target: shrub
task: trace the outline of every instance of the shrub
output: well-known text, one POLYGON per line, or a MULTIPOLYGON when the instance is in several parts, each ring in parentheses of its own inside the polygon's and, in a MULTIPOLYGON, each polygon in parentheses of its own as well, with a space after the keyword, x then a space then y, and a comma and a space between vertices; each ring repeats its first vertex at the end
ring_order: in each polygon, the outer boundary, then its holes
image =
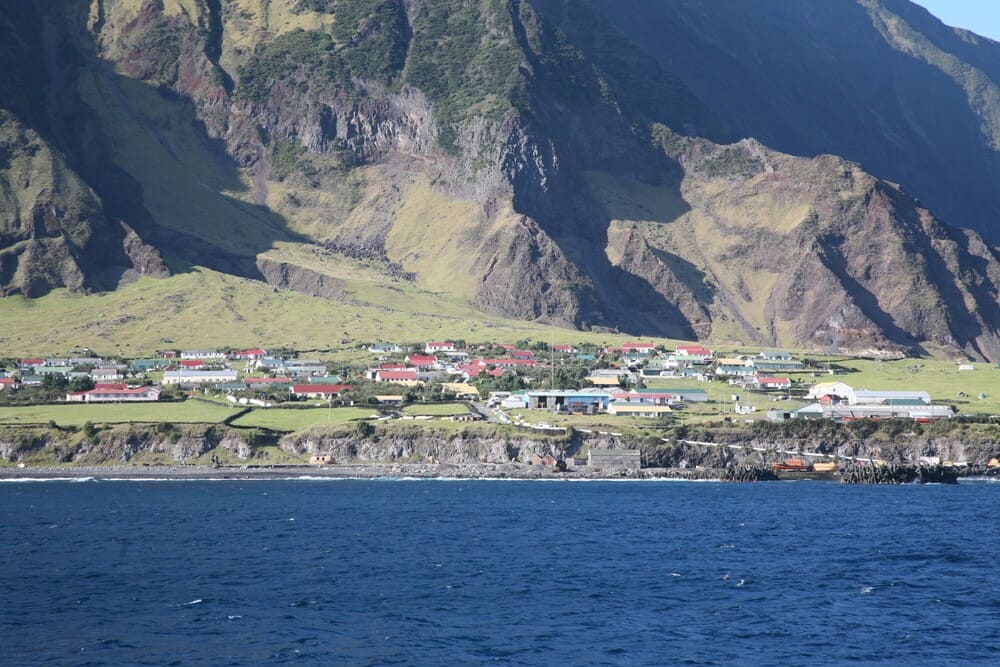
POLYGON ((369 422, 364 420, 356 422, 356 429, 359 436, 366 439, 372 437, 375 432, 375 427, 369 422))

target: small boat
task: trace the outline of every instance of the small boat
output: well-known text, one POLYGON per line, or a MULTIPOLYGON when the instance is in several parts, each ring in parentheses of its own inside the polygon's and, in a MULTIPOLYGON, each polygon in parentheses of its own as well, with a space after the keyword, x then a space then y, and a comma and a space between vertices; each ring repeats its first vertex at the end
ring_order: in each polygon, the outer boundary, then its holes
POLYGON ((840 475, 837 463, 832 461, 824 462, 809 463, 800 458, 791 458, 779 463, 772 464, 771 470, 779 479, 790 480, 838 480, 840 475))
POLYGON ((771 464, 774 471, 799 472, 809 472, 811 469, 811 465, 800 458, 790 458, 783 462, 771 464))

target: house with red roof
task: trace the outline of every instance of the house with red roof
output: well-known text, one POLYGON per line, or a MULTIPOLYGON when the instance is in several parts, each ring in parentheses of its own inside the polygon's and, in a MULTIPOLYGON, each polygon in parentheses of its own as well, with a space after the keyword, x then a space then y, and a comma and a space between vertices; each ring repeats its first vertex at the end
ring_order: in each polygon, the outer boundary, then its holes
POLYGON ((637 403, 657 405, 668 405, 679 399, 675 393, 653 389, 633 389, 628 394, 627 401, 631 403, 637 403))
POLYGON ((419 370, 429 370, 436 367, 439 363, 437 358, 432 355, 422 355, 410 354, 405 357, 405 361, 407 365, 417 368, 419 370))
POLYGON ((708 359, 714 356, 714 353, 710 350, 700 345, 679 345, 676 349, 676 355, 691 357, 697 357, 703 359, 708 359))
POLYGON ((571 345, 565 345, 559 344, 552 347, 553 351, 557 353, 568 354, 578 354, 579 350, 575 347, 571 345))
POLYGON ((94 385, 94 390, 124 390, 129 388, 129 385, 125 383, 105 383, 99 382, 94 385))
POLYGON ((249 349, 232 352, 229 358, 236 360, 256 360, 264 358, 268 356, 268 351, 260 348, 253 349, 249 349))
POLYGON ((478 361, 458 366, 458 370, 465 374, 469 380, 475 379, 483 373, 493 377, 501 377, 505 371, 501 368, 494 368, 488 371, 486 365, 478 361))
POLYGON ((207 365, 203 359, 179 359, 176 365, 180 368, 186 370, 199 370, 207 368, 207 365))
POLYGON ((791 388, 791 382, 790 378, 784 377, 767 377, 758 375, 753 378, 750 383, 753 388, 760 389, 768 389, 787 390, 791 388))
POLYGON ((632 353, 649 354, 654 350, 655 344, 651 342, 627 342, 621 346, 621 352, 627 354, 632 353))
POLYGON ((0 377, 0 390, 9 389, 18 389, 20 385, 17 378, 9 377, 0 377))
POLYGON ((96 385, 93 390, 67 393, 66 402, 81 402, 85 403, 104 402, 149 402, 159 400, 160 391, 158 387, 148 386, 132 387, 118 383, 102 383, 96 385))
POLYGON ((384 363, 376 367, 367 369, 366 378, 375 382, 378 371, 398 371, 407 370, 407 366, 405 364, 397 363, 384 363))
POLYGON ((31 358, 29 359, 21 359, 19 363, 19 367, 23 369, 31 369, 40 367, 44 365, 45 363, 44 359, 38 358, 31 358))
POLYGON ((625 403, 657 405, 668 405, 680 398, 675 393, 653 389, 633 389, 629 391, 617 389, 610 392, 610 397, 620 404, 625 403))
POLYGON ((342 384, 298 384, 292 385, 291 394, 298 397, 309 398, 330 399, 339 397, 342 393, 352 390, 354 386, 342 384))
POLYGON ((523 360, 527 360, 534 359, 534 353, 529 350, 514 350, 509 353, 513 359, 523 360))
POLYGON ((375 380, 378 382, 383 382, 407 385, 417 385, 423 383, 418 379, 417 370, 413 369, 405 370, 379 370, 376 374, 375 380))

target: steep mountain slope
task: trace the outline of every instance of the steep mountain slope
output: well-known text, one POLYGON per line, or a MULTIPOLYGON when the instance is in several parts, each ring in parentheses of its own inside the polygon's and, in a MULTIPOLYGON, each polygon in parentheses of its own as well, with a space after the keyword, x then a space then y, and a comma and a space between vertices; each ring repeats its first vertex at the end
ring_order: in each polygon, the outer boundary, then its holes
POLYGON ((1000 44, 964 30, 948 28, 923 8, 907 0, 711 0, 683 0, 653 3, 642 0, 541 0, 553 19, 571 24, 590 12, 617 28, 635 49, 674 73, 711 108, 722 116, 738 137, 753 137, 778 150, 797 155, 837 154, 859 163, 876 176, 901 184, 950 225, 974 228, 994 243, 1000 242, 1000 91, 1000 44))
POLYGON ((685 172, 674 197, 665 196, 662 190, 627 188, 620 183, 606 190, 617 265, 644 277, 679 304, 686 304, 690 319, 703 321, 701 334, 771 345, 784 340, 804 341, 815 348, 884 349, 913 349, 926 340, 964 349, 969 355, 995 358, 1000 352, 998 290, 1000 271, 999 255, 972 232, 946 228, 895 186, 871 177, 854 164, 835 157, 797 158, 769 150, 753 139, 726 146, 678 137, 665 130, 659 135, 668 153, 676 157, 685 172))
POLYGON ((17 73, 0 98, 6 152, 19 157, 0 164, 2 215, 0 242, 0 280, 6 290, 33 295, 59 285, 81 290, 114 285, 107 278, 130 266, 156 273, 157 260, 145 239, 183 270, 198 265, 355 306, 397 302, 396 285, 405 284, 414 308, 446 299, 495 316, 659 335, 854 349, 917 349, 925 342, 978 356, 998 358, 998 254, 975 234, 944 227, 904 192, 835 157, 791 158, 755 142, 719 145, 734 138, 731 119, 715 115, 677 75, 590 5, 532 0, 76 0, 55 4, 38 1, 2 16, 19 39, 2 43, 0 62, 17 73), (60 199, 47 224, 24 225, 47 197, 60 199), (51 165, 49 182, 29 175, 40 160, 51 165), (31 257, 38 270, 24 271, 5 257, 31 257), (38 244, 39 229, 63 244, 38 244))
POLYGON ((165 275, 169 272, 156 251, 145 245, 133 229, 108 215, 94 191, 73 169, 62 152, 56 149, 51 127, 37 111, 55 103, 45 93, 50 84, 49 73, 37 56, 45 47, 38 16, 30 5, 18 4, 0 12, 0 32, 8 37, 0 42, 0 60, 5 66, 4 76, 0 78, 0 98, 6 108, 0 109, 0 295, 17 293, 38 297, 59 286, 81 291, 113 287, 122 279, 140 274, 165 275))

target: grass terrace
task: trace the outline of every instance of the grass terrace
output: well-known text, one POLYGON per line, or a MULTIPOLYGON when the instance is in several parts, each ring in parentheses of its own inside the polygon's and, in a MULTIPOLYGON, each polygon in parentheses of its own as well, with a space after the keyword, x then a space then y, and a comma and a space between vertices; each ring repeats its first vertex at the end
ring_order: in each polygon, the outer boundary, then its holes
POLYGON ((47 424, 52 422, 61 427, 79 427, 88 422, 95 424, 136 423, 202 423, 209 424, 221 422, 235 412, 234 407, 217 405, 201 401, 186 401, 181 403, 79 404, 0 407, 0 424, 13 425, 47 424))
POLYGON ((650 431, 657 432, 670 425, 670 420, 622 416, 606 414, 588 415, 577 415, 561 413, 554 413, 542 410, 511 410, 506 413, 512 418, 519 416, 528 424, 548 424, 554 427, 564 427, 571 426, 575 429, 619 433, 637 436, 649 435, 650 431))
POLYGON ((1000 414, 1000 368, 993 364, 985 363, 973 363, 974 371, 959 371, 957 362, 934 359, 906 359, 895 361, 879 361, 864 359, 851 359, 833 358, 831 362, 846 369, 847 373, 819 378, 815 382, 841 381, 855 388, 865 388, 875 390, 926 390, 935 402, 942 402, 954 406, 962 414, 1000 414), (978 399, 979 394, 987 394, 985 399, 978 399), (960 397, 960 392, 967 396, 960 397))
POLYGON ((415 404, 407 406, 403 409, 403 413, 407 415, 418 416, 424 416, 447 417, 468 414, 469 410, 465 404, 461 403, 439 403, 437 404, 415 404))
POLYGON ((347 408, 324 408, 290 409, 277 408, 258 410, 254 410, 232 422, 234 427, 257 427, 284 432, 293 432, 313 426, 334 425, 343 425, 351 422, 368 418, 378 412, 371 408, 345 407, 347 408))

